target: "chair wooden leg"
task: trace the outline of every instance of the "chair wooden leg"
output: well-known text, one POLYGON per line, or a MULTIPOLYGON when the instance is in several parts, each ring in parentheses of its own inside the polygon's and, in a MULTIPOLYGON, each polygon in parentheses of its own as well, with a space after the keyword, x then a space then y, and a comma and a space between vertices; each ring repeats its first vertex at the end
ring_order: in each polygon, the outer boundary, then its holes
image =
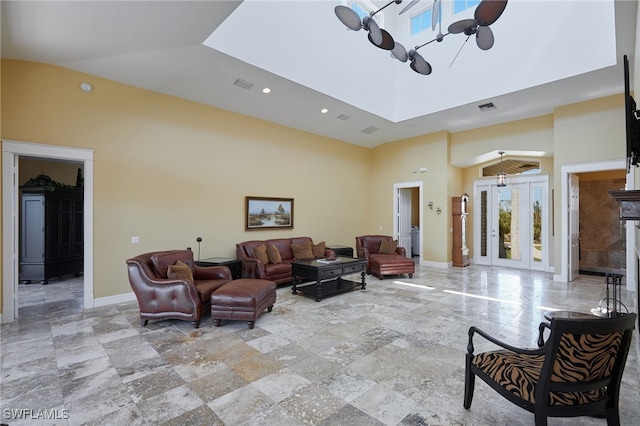
POLYGON ((221 324, 221 319, 213 319, 214 325, 215 327, 219 327, 221 324))
POLYGON ((617 406, 614 408, 610 408, 612 409, 607 410, 606 414, 607 422, 607 426, 620 426, 620 421, 618 408, 617 406))
POLYGON ((249 329, 253 329, 254 327, 255 322, 253 321, 248 321, 248 327, 249 329))
POLYGON ((143 327, 147 325, 148 323, 148 319, 141 318, 141 326, 143 327))
POLYGON ((464 400, 463 405, 465 409, 470 409, 472 401, 474 392, 475 380, 475 374, 471 370, 471 362, 473 355, 471 354, 466 354, 465 382, 464 400))
POLYGON ((200 321, 198 320, 196 321, 192 321, 193 327, 197 329, 197 327, 198 329, 200 325, 200 321))

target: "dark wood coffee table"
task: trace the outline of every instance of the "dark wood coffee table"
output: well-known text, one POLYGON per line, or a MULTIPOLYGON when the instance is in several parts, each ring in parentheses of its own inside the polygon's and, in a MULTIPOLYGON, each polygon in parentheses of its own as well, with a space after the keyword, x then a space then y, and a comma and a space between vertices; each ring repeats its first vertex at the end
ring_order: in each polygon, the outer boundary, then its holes
POLYGON ((337 257, 336 261, 326 263, 321 259, 295 261, 291 263, 292 269, 293 281, 292 294, 297 294, 297 290, 314 296, 317 302, 321 301, 324 296, 343 292, 350 291, 360 286, 360 289, 365 289, 366 285, 365 279, 366 267, 366 259, 341 257, 337 257), (361 280, 358 282, 342 278, 343 275, 352 274, 361 272, 361 280), (303 282, 307 280, 312 282, 303 282))

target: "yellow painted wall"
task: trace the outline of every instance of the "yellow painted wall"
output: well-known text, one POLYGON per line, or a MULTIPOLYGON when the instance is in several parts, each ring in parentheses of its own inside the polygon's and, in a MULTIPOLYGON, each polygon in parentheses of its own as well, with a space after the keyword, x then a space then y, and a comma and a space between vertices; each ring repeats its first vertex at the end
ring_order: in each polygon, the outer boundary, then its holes
POLYGON ((369 227, 377 233, 388 235, 393 234, 393 185, 409 182, 423 182, 424 217, 422 223, 423 246, 419 258, 438 263, 444 263, 450 260, 450 250, 442 249, 450 245, 448 229, 450 224, 449 213, 450 205, 449 198, 452 194, 449 189, 450 169, 448 157, 448 131, 431 134, 381 145, 372 150, 371 177, 372 188, 369 215, 369 227), (434 210, 430 209, 425 205, 429 201, 434 201, 434 210), (418 170, 422 167, 426 167, 427 171, 421 174, 418 170), (442 208, 442 214, 436 214, 436 207, 442 208))
POLYGON ((131 292, 124 263, 127 258, 142 252, 196 246, 196 237, 203 237, 201 257, 235 256, 235 244, 244 240, 309 235, 316 241, 353 246, 355 235, 369 231, 365 218, 369 216, 371 150, 280 126, 270 123, 49 65, 3 60, 2 72, 2 138, 6 139, 90 149, 94 149, 94 294, 98 298, 131 292), (294 198, 294 230, 244 231, 244 208, 246 195, 294 198), (78 89, 81 81, 90 81, 94 88, 89 94, 78 89), (131 236, 140 236, 140 244, 131 245, 131 236))
MULTIPOLYGON (((554 114, 458 133, 440 132, 385 144, 369 149, 283 127, 274 124, 49 65, 3 60, 1 65, 2 91, 0 134, 3 139, 94 149, 95 298, 130 293, 124 259, 142 252, 170 248, 196 247, 195 237, 202 236, 202 256, 233 256, 236 241, 304 235, 333 244, 353 246, 355 235, 374 233, 392 234, 393 184, 419 181, 423 182, 423 245, 420 256, 424 261, 443 264, 451 261, 451 197, 466 193, 473 195, 473 180, 479 178, 479 157, 488 152, 501 150, 536 151, 556 156, 542 158, 544 173, 550 175, 551 188, 555 190, 555 204, 559 206, 560 186, 553 178, 562 164, 624 158, 624 127, 621 95, 559 108, 554 114), (246 195, 295 198, 295 229, 278 231, 244 231, 244 199, 246 195), (78 88, 81 81, 90 81, 95 89, 88 94, 78 88), (140 236, 140 245, 131 245, 130 236, 140 236), (434 209, 427 208, 426 202, 433 201, 434 209), (415 172, 425 166, 426 173, 415 172)), ((559 241, 556 237, 551 266, 560 258, 559 241)), ((473 221, 471 213, 467 235, 470 249, 472 244, 473 221)), ((556 236, 560 227, 559 208, 555 208, 556 236)), ((473 212, 473 196, 468 211, 473 212)))
MULTIPOLYGON (((557 108, 554 113, 554 175, 560 177, 562 166, 601 161, 614 161, 626 158, 626 133, 624 107, 624 94, 592 100, 557 108)), ((555 185, 555 206, 561 206, 561 182, 557 179, 555 185)), ((559 236, 561 220, 561 209, 556 207, 555 212, 556 236, 559 236)), ((561 238, 554 238, 556 258, 559 265, 561 255, 561 238)))
POLYGON ((466 163, 471 159, 478 158, 489 152, 496 151, 529 151, 553 153, 554 149, 553 118, 552 114, 537 117, 461 132, 453 133, 451 140, 451 164, 458 165, 466 163))

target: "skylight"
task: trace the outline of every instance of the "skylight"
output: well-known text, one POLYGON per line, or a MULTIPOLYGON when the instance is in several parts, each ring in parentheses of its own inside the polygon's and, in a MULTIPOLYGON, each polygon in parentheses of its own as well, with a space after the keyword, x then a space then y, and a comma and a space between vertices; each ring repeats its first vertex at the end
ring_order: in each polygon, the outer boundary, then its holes
MULTIPOLYGON (((505 94, 615 65, 616 59, 614 0, 587 1, 569 0, 548 1, 530 0, 510 0, 501 18, 491 26, 496 42, 490 50, 482 51, 463 34, 449 35, 440 43, 432 43, 419 51, 433 65, 433 74, 426 76, 415 73, 405 63, 392 59, 387 52, 373 46, 362 31, 350 31, 336 18, 333 9, 337 4, 349 5, 347 1, 323 0, 276 1, 266 0, 244 0, 231 16, 215 30, 203 44, 209 47, 394 122, 398 122, 462 105, 473 104, 505 94), (589 31, 579 31, 571 22, 583 24, 589 31)), ((392 20, 403 6, 394 4, 384 10, 384 27, 408 49, 432 39, 438 31, 426 30, 411 37, 411 19, 392 20)), ((455 20, 472 17, 476 5, 448 19, 443 11, 442 32, 455 20)), ((413 13, 424 11, 433 2, 421 0, 413 13)), ((452 0, 442 0, 442 10, 452 10, 452 0)))

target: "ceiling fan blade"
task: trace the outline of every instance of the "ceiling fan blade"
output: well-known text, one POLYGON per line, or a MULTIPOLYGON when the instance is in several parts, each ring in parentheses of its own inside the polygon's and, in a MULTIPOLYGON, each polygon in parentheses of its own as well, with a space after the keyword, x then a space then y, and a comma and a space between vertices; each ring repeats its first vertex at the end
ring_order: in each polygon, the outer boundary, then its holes
POLYGON ((475 10, 474 16, 480 26, 488 26, 494 23, 501 15, 505 9, 507 4, 507 0, 482 0, 475 10))
POLYGON ((380 29, 382 39, 381 43, 377 44, 373 41, 372 33, 369 33, 368 37, 369 41, 377 47, 386 50, 390 50, 394 49, 396 43, 391 35, 385 29, 380 29))
POLYGON ((383 36, 381 30, 375 20, 368 16, 365 16, 362 22, 364 29, 368 31, 371 38, 371 42, 378 47, 383 41, 383 36))
POLYGON ((408 54, 404 46, 398 42, 395 42, 395 46, 394 47, 391 51, 392 56, 402 62, 406 62, 408 59, 408 54))
POLYGON ((416 72, 423 75, 427 75, 431 74, 432 70, 431 66, 419 53, 412 49, 409 53, 409 57, 411 61, 410 67, 416 72))
POLYGON ((434 0, 434 2, 432 10, 432 30, 435 30, 436 26, 436 25, 440 20, 440 0, 434 0))
POLYGON ((462 33, 466 30, 471 28, 478 24, 475 19, 465 19, 452 23, 448 28, 448 32, 453 34, 462 33))
POLYGON ((399 15, 401 15, 417 4, 417 2, 420 0, 411 0, 411 2, 402 9, 399 13, 399 15))
POLYGON ((339 20, 347 27, 352 30, 357 31, 362 28, 362 23, 357 13, 353 10, 345 6, 339 5, 334 8, 334 11, 339 20))
POLYGON ((486 26, 480 26, 476 34, 476 42, 479 48, 483 50, 489 50, 494 44, 494 38, 493 33, 490 27, 486 26))

